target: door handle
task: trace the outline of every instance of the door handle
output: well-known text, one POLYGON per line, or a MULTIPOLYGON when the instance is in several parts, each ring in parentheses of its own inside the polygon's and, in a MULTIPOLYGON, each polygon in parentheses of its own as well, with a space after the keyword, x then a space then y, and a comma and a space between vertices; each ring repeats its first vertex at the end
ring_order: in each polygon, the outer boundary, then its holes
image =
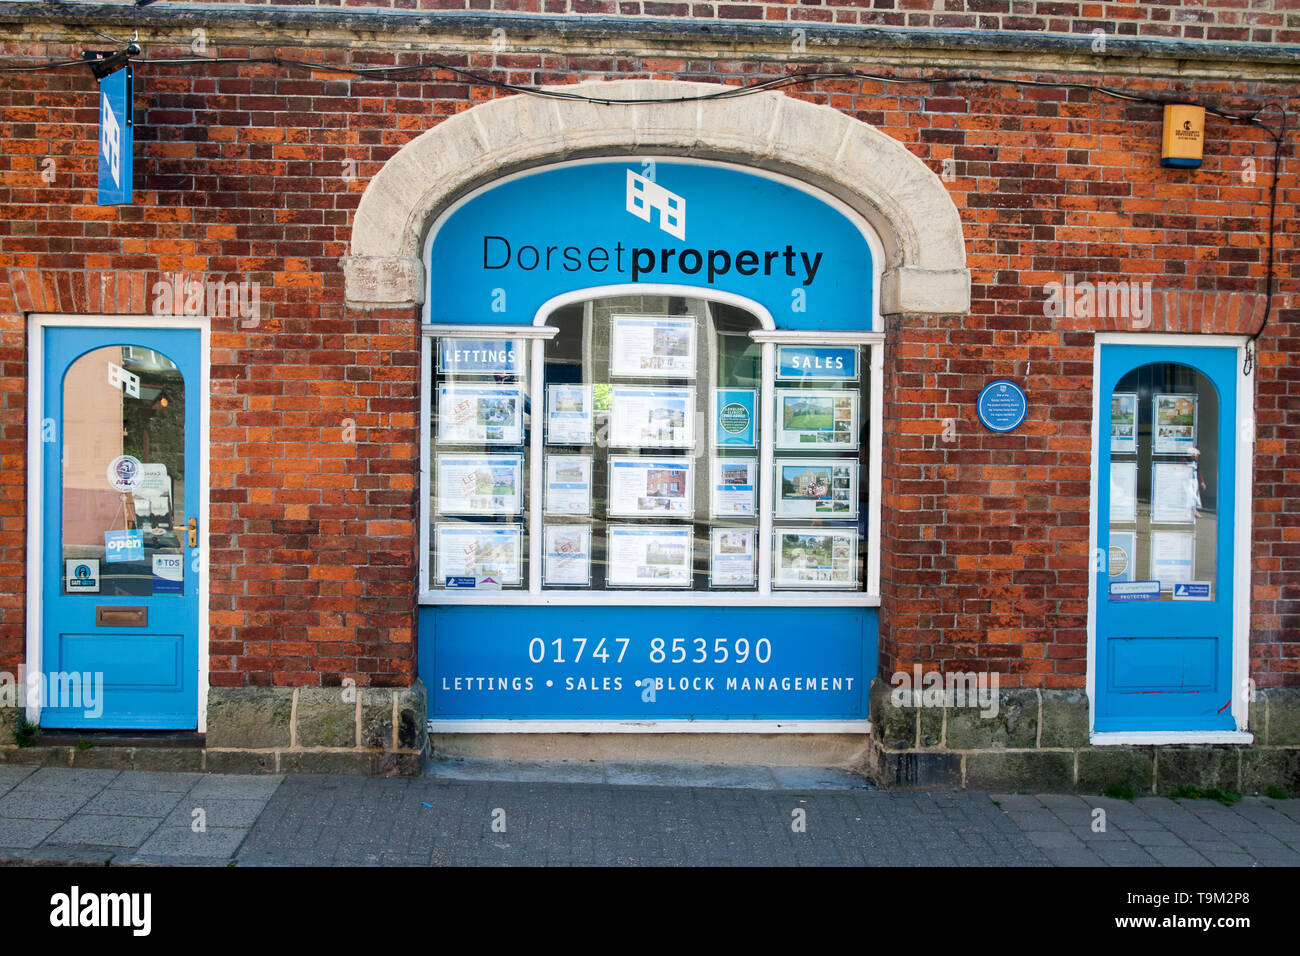
POLYGON ((188 545, 191 549, 197 547, 197 518, 191 517, 188 521, 188 545))

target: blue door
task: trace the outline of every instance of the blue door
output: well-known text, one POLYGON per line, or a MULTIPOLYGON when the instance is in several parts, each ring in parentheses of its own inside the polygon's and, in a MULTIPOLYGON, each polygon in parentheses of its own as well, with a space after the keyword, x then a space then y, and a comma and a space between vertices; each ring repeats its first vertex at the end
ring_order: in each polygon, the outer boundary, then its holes
POLYGON ((1094 731, 1235 731, 1232 707, 1232 677, 1234 496, 1243 491, 1235 487, 1237 351, 1233 348, 1102 345, 1099 387, 1102 397, 1097 547, 1105 559, 1094 562, 1097 588, 1094 731))
POLYGON ((197 729, 198 660, 198 530, 200 471, 200 332, 176 329, 51 327, 44 330, 44 419, 47 429, 43 446, 42 727, 58 729, 197 729))

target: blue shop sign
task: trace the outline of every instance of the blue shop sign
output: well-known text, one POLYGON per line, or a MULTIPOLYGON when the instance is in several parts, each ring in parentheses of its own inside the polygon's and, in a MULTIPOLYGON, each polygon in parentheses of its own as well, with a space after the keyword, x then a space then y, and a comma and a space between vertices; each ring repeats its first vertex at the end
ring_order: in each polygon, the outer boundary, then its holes
POLYGON ((439 344, 438 372, 444 374, 479 375, 502 375, 517 377, 522 376, 524 364, 524 345, 522 340, 499 340, 452 338, 441 338, 439 344))
POLYGON ((98 159, 98 205, 130 204, 133 200, 133 70, 129 65, 99 80, 99 111, 100 117, 98 159))
POLYGON ((1010 432, 1022 424, 1027 412, 1027 399, 1025 393, 1018 384, 1005 380, 996 380, 987 384, 979 394, 976 405, 977 416, 982 424, 991 431, 1000 432, 1010 432))
POLYGON ((830 347, 780 346, 777 351, 778 356, 776 378, 783 380, 833 380, 856 381, 859 377, 856 347, 830 347))
POLYGON ((876 609, 844 608, 829 609, 708 607, 576 607, 563 614, 538 614, 535 608, 512 606, 422 608, 420 632, 432 636, 420 646, 420 671, 429 682, 431 719, 611 719, 615 720, 786 719, 867 719, 867 687, 875 662, 876 609))
POLYGON ((760 302, 770 311, 777 329, 872 329, 876 258, 862 229, 839 210, 786 180, 733 167, 696 161, 632 159, 573 163, 512 177, 470 197, 438 224, 429 253, 429 324, 532 324, 546 304, 577 289, 616 285, 683 285, 736 294, 760 302))

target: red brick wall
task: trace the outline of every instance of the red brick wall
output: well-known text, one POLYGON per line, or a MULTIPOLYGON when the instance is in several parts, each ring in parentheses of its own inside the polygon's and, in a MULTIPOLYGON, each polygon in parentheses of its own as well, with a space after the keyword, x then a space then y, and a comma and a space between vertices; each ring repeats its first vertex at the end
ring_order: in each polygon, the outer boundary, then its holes
MULTIPOLYGON (((496 93, 444 76, 411 82, 360 81, 269 66, 165 67, 139 63, 135 204, 120 209, 93 206, 97 115, 93 80, 84 70, 0 75, 0 329, 0 667, 15 666, 24 646, 25 310, 143 312, 158 274, 182 271, 261 283, 262 318, 255 328, 218 318, 213 335, 212 677, 214 684, 406 683, 413 672, 417 465, 418 317, 412 312, 366 314, 344 308, 340 257, 346 253, 351 215, 368 179, 402 144, 447 116, 496 93), (47 156, 55 161, 53 183, 40 176, 47 156), (355 421, 356 443, 343 440, 347 419, 355 421)), ((1191 173, 1159 168, 1159 110, 1079 92, 966 85, 944 87, 828 83, 794 94, 836 106, 898 138, 939 173, 952 159, 950 189, 963 218, 974 291, 970 316, 897 319, 890 324, 885 416, 882 667, 972 659, 1008 675, 1007 685, 1079 688, 1084 684, 1092 335, 1043 313, 1043 284, 1070 272, 1082 279, 1151 279, 1160 295, 1152 330, 1246 331, 1259 321, 1271 145, 1259 130, 1210 118, 1205 166, 1191 173), (1026 382, 1030 419, 1014 434, 997 436, 981 430, 970 411, 979 386, 996 375, 1026 382), (1242 179, 1243 159, 1254 160, 1257 179, 1242 179), (954 419, 954 441, 944 441, 944 420, 954 419)), ((1252 674, 1262 686, 1300 683, 1300 315, 1293 307, 1298 160, 1287 158, 1279 196, 1279 298, 1260 349, 1253 592, 1252 674)), ((552 55, 450 58, 522 83, 630 75, 727 81, 781 64, 552 55)), ((1177 89, 1227 108, 1245 109, 1268 97, 1300 108, 1293 85, 1178 80, 1177 89)), ((9 45, 0 56, 74 56, 79 49, 9 45)), ((1110 84, 1160 94, 1175 87, 1168 80, 1107 78, 1110 84)), ((351 59, 372 66, 396 60, 372 50, 351 59)), ((343 63, 348 53, 284 51, 343 63)), ((273 54, 223 45, 222 57, 273 54)))
POLYGON ((499 13, 709 19, 755 22, 779 22, 943 29, 1077 33, 1089 34, 1099 29, 1110 35, 1232 42, 1300 43, 1300 5, 1294 0, 1087 0, 826 0, 778 0, 773 2, 674 0, 240 0, 243 6, 266 5, 362 10, 489 11, 499 13))

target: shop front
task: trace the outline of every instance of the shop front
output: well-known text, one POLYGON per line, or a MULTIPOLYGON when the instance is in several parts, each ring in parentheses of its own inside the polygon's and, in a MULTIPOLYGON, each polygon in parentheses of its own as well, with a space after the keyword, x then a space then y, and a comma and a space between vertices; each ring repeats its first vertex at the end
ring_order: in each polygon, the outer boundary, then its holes
MULTIPOLYGON (((0 254, 9 427, 1 429, 11 518, 0 546, 9 602, 0 612, 0 760, 265 772, 417 773, 437 756, 839 764, 891 787, 1167 791, 1183 782, 1259 789, 1296 780, 1292 483, 1294 283, 1261 302, 1269 216, 1286 223, 1285 187, 1271 210, 1263 162, 1229 194, 1222 178, 1271 143, 1252 113, 1211 112, 1202 168, 1160 166, 1161 104, 1111 96, 1083 65, 1048 86, 1013 78, 1041 62, 1012 58, 998 71, 964 53, 971 79, 911 75, 866 46, 840 50, 836 63, 890 76, 793 75, 786 36, 766 28, 752 60, 783 74, 781 90, 753 82, 728 38, 681 34, 722 82, 684 82, 694 68, 662 65, 661 24, 641 24, 641 53, 615 70, 556 31, 535 41, 565 66, 506 91, 468 70, 464 85, 428 83, 438 65, 374 67, 356 36, 328 40, 340 74, 277 62, 213 61, 210 77, 137 56, 133 201, 95 207, 92 169, 30 172, 32 205, 17 204, 15 238, 0 254), (187 174, 198 129, 233 206, 187 174), (182 124, 176 111, 203 98, 234 97, 232 108, 182 124), (46 688, 89 676, 91 695, 15 692, 31 676, 46 688)), ((1194 100, 1264 96, 1281 68, 1258 62, 1241 81, 1195 79, 1194 100)), ((69 112, 94 102, 96 79, 36 71, 27 79, 69 112)), ((1117 85, 1173 84, 1180 67, 1116 53, 1117 85)), ((94 122, 60 127, 58 155, 79 155, 94 122)), ((498 59, 484 18, 466 47, 498 59)))
POLYGON ((867 695, 877 656, 881 330, 878 311, 881 246, 866 222, 792 179, 731 164, 624 156, 542 167, 489 185, 448 209, 429 233, 425 346, 420 674, 429 690, 432 730, 451 731, 539 722, 556 727, 633 723, 639 730, 680 727, 866 729, 867 695))
MULTIPOLYGON (((885 297, 930 279, 940 297, 965 304, 964 270, 907 270, 905 257, 920 257, 922 242, 893 227, 887 240, 863 212, 898 203, 854 192, 809 161, 807 135, 783 157, 756 127, 749 153, 734 140, 718 149, 647 148, 627 111, 611 106, 591 156, 534 145, 537 158, 444 190, 448 200, 392 217, 387 239, 354 235, 354 253, 373 243, 403 241, 403 219, 422 243, 419 270, 358 255, 349 262, 352 297, 377 299, 362 282, 420 275, 423 312, 418 673, 428 691, 430 732, 440 735, 525 732, 684 732, 868 734, 870 685, 878 670, 885 297)), ((895 179, 920 181, 917 196, 942 199, 950 224, 957 219, 935 176, 887 141, 861 144, 885 152, 895 179)), ((873 140, 874 130, 821 108, 764 97, 764 106, 786 110, 791 140, 798 121, 833 119, 835 136, 873 140)), ((400 168, 456 141, 453 119, 389 164, 400 168)), ((389 183, 382 171, 362 202, 381 209, 389 183)), ((510 117, 483 115, 486 129, 510 128, 510 117)), ((697 140, 724 132, 705 123, 691 129, 697 140)), ((936 228, 929 258, 951 244, 936 228)), ((696 122, 692 106, 660 114, 696 122)), ((508 101, 480 108, 504 113, 520 107, 508 101)), ((765 110, 751 109, 741 116, 758 127, 765 110)))

